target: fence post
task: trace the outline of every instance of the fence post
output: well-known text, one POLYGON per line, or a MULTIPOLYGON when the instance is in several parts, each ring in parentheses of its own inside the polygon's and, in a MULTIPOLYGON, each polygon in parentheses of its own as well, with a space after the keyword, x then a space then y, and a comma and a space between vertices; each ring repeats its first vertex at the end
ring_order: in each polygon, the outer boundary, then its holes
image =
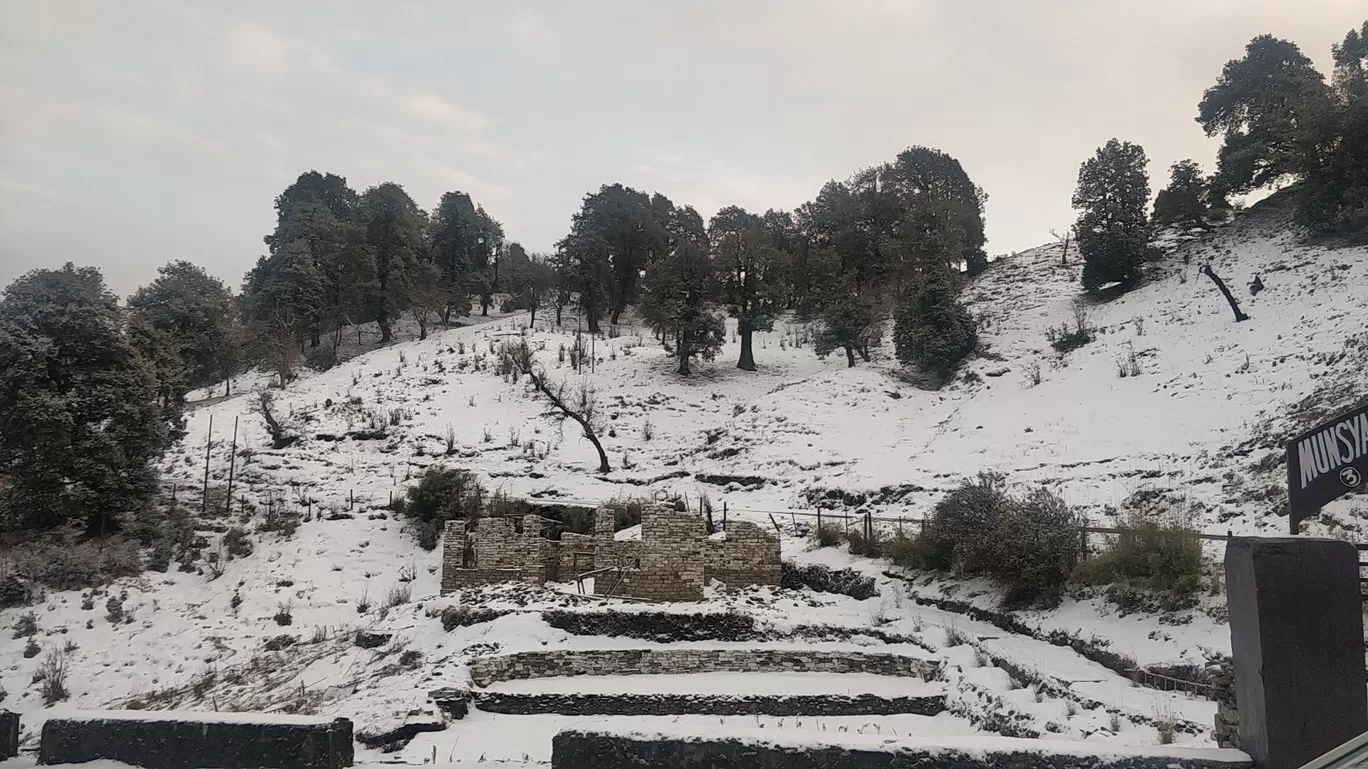
POLYGON ((207 513, 207 505, 208 499, 207 490, 207 486, 209 478, 209 472, 210 452, 212 441, 213 413, 209 414, 209 420, 206 444, 204 476, 202 491, 202 514, 207 513))
POLYGON ((231 494, 233 486, 235 466, 236 447, 236 443, 239 421, 239 417, 235 416, 232 440, 230 451, 230 466, 225 503, 225 514, 231 514, 231 494))
POLYGON ((723 505, 722 528, 725 533, 727 529, 728 505, 726 500, 724 500, 723 505))

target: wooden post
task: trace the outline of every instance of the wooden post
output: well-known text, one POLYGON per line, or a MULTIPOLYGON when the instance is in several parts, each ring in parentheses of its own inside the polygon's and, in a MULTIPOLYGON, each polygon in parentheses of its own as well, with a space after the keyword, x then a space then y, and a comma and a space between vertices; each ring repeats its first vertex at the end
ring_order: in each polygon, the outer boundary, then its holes
POLYGON ((817 529, 818 537, 820 538, 822 531, 822 522, 821 509, 819 505, 816 512, 817 522, 817 529))
POLYGON ((231 514, 231 495, 233 487, 235 465, 236 445, 239 417, 235 416, 233 434, 230 452, 230 470, 228 480, 227 491, 225 501, 225 514, 231 514))
POLYGON ((349 510, 354 509, 354 490, 349 488, 349 510))
POLYGON ((207 512, 207 505, 208 499, 207 490, 207 486, 209 478, 209 471, 210 451, 212 439, 213 415, 212 412, 209 416, 208 430, 206 442, 204 477, 202 491, 202 514, 207 512))
POLYGON ((723 503, 723 513, 722 528, 725 533, 727 529, 728 507, 726 499, 723 503))

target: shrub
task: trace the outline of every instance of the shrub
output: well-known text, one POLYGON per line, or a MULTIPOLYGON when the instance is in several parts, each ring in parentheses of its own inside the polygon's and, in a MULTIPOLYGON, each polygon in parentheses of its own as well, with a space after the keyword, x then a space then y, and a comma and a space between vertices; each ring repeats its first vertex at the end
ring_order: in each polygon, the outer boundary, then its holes
POLYGON ((27 641, 23 651, 22 656, 27 659, 31 659, 39 654, 41 650, 34 638, 30 637, 27 641))
POLYGON ((844 533, 840 528, 833 526, 819 526, 814 535, 819 547, 833 547, 838 545, 844 538, 844 533))
POLYGON ((1005 491, 1005 475, 981 471, 975 480, 967 480, 940 500, 934 509, 923 536, 929 539, 929 544, 942 551, 952 566, 964 574, 978 574, 988 572, 998 554, 999 544, 992 534, 1005 510, 1011 506, 1011 500, 1005 491))
POLYGON ((847 534, 848 549, 851 554, 872 558, 880 558, 884 553, 884 543, 879 537, 878 532, 874 531, 872 537, 866 538, 862 531, 857 529, 847 534))
POLYGON ((407 603, 411 600, 412 592, 411 585, 404 583, 400 583, 390 588, 386 595, 383 606, 386 609, 393 608, 407 603))
POLYGON ((426 471, 416 486, 407 491, 408 501, 403 512, 414 520, 415 532, 419 546, 426 550, 434 550, 440 538, 445 521, 474 518, 482 513, 485 500, 485 490, 474 473, 461 469, 433 467, 426 471))
POLYGON ((66 685, 69 664, 70 652, 64 649, 51 649, 43 660, 35 674, 36 678, 41 676, 41 684, 40 693, 46 706, 69 698, 69 692, 66 685))
POLYGON ((116 538, 69 543, 55 537, 54 541, 27 544, 15 554, 15 572, 32 581, 57 590, 74 590, 100 586, 117 577, 140 574, 144 565, 136 542, 116 538))
POLYGON ((287 626, 291 625, 293 620, 292 613, 292 604, 288 602, 278 605, 278 611, 273 617, 274 621, 280 626, 287 626))
POLYGON ((879 595, 873 578, 851 569, 834 570, 819 564, 802 566, 784 560, 781 569, 781 587, 789 589, 807 588, 815 591, 846 595, 859 600, 864 600, 879 595))
POLYGON ((18 606, 30 605, 33 600, 32 592, 26 584, 16 576, 11 574, 0 580, 0 609, 10 608, 18 606))
POLYGON ((464 627, 491 621, 508 613, 489 609, 472 609, 463 605, 446 607, 440 614, 440 620, 444 630, 449 632, 458 627, 464 627))
POLYGON ((908 569, 946 570, 950 568, 951 552, 944 544, 924 536, 911 537, 900 535, 885 544, 884 553, 894 564, 908 569))
POLYGON ((253 545, 246 532, 241 527, 232 527, 223 535, 223 545, 229 557, 247 557, 253 552, 253 545))
POLYGON ((28 638, 36 635, 39 630, 36 613, 29 611, 18 618, 15 623, 13 638, 17 639, 22 638, 28 638))
POLYGON ((1075 575, 1080 581, 1091 584, 1120 583, 1151 590, 1167 591, 1183 595, 1195 593, 1201 586, 1203 563, 1202 549, 1195 531, 1181 522, 1159 522, 1136 512, 1128 520, 1126 526, 1130 533, 1116 535, 1103 552, 1079 565, 1075 575))
POLYGON ((1000 518, 990 539, 1001 544, 990 573, 1008 588, 1007 602, 1014 603, 1058 592, 1068 579, 1078 560, 1081 549, 1081 518, 1060 497, 1043 488, 1034 491, 1024 499, 1008 506, 1000 518))

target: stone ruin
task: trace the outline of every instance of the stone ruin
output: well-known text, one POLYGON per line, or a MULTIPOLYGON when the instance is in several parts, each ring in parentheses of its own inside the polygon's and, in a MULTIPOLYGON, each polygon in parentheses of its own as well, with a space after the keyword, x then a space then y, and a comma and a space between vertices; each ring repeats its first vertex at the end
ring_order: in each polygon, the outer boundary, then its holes
POLYGON ((703 517, 654 505, 643 508, 641 525, 616 532, 616 511, 602 507, 595 512, 593 535, 562 532, 559 540, 550 538, 540 515, 526 515, 521 518, 477 518, 469 527, 464 520, 448 521, 444 533, 441 593, 488 584, 513 581, 535 584, 570 581, 593 572, 596 592, 655 601, 701 601, 705 585, 715 579, 733 588, 752 584, 779 585, 781 571, 779 538, 761 527, 747 522, 731 522, 725 531, 708 536, 703 517))

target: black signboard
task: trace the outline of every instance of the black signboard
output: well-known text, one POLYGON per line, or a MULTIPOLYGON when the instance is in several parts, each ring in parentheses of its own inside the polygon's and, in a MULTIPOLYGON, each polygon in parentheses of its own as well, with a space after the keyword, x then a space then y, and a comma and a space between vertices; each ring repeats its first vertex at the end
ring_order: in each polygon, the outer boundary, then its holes
POLYGON ((1287 459, 1290 527, 1293 534, 1298 533, 1300 521, 1315 515, 1325 504, 1353 490, 1368 488, 1368 404, 1322 424, 1292 440, 1286 447, 1287 459))

